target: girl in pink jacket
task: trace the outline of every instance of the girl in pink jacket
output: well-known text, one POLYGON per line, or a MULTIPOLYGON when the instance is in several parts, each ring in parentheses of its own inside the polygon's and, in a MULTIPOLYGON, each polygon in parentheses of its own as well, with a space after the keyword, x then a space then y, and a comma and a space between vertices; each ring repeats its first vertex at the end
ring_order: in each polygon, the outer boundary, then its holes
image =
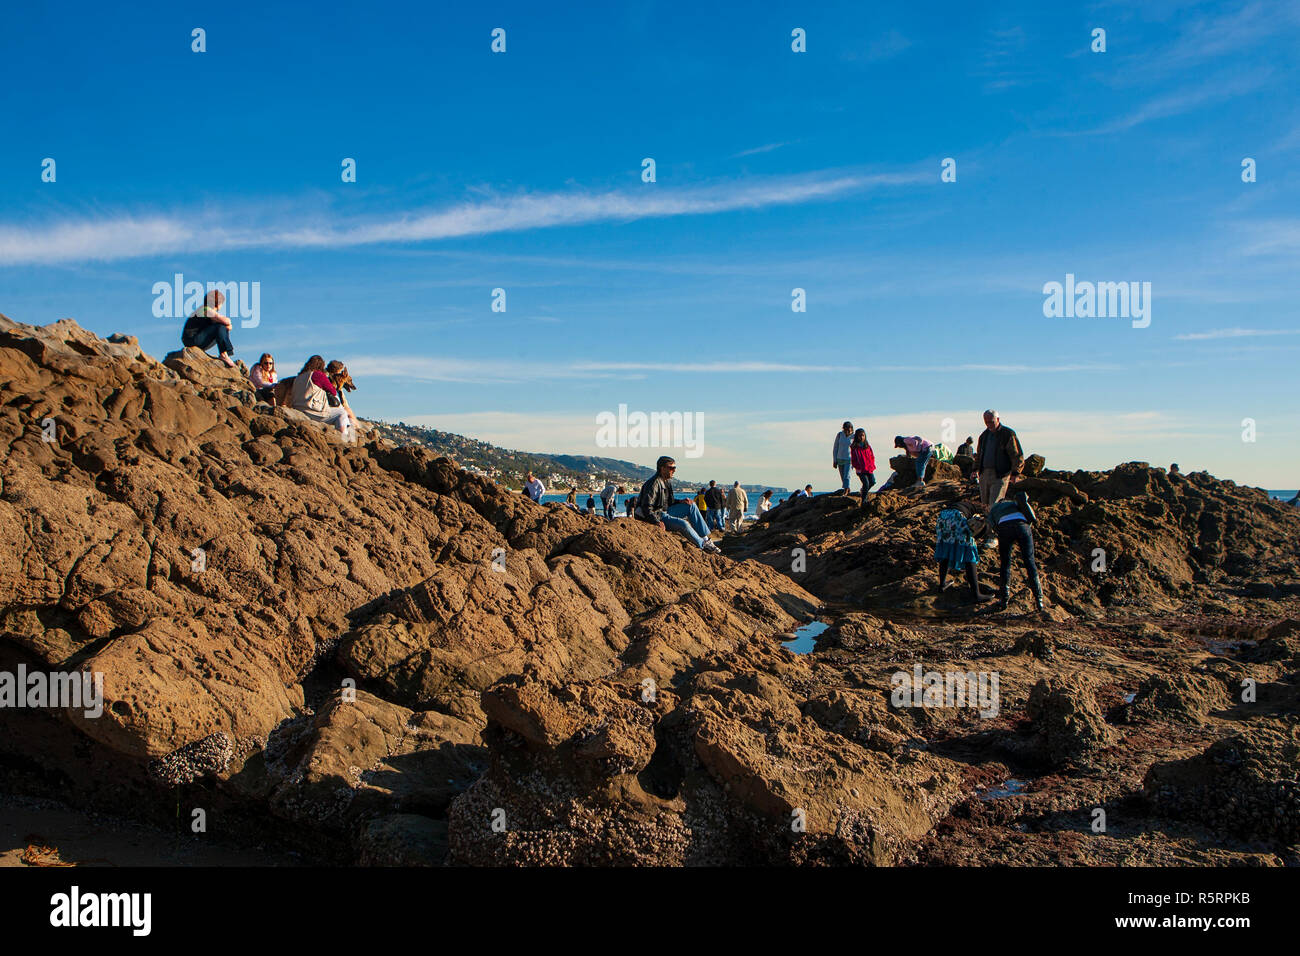
POLYGON ((865 506, 868 491, 875 483, 874 472, 876 467, 874 453, 869 443, 864 429, 858 428, 855 432, 850 447, 851 465, 862 483, 861 502, 865 506))

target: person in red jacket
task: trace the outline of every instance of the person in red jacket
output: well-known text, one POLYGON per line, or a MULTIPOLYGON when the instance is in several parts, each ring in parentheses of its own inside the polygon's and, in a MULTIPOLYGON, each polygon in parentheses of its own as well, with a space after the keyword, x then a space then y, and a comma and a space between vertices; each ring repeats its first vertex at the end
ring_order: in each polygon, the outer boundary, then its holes
POLYGON ((864 429, 858 428, 855 432, 850 447, 851 463, 862 484, 861 499, 862 506, 866 503, 868 491, 875 483, 874 472, 876 467, 874 453, 869 443, 864 429))

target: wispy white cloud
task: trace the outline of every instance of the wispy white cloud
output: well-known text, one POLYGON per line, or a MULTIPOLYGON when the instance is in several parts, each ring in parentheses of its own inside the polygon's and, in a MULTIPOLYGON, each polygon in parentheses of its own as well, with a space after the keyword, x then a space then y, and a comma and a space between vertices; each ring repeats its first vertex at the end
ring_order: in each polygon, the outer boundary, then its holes
POLYGON ((789 141, 772 143, 734 153, 731 158, 738 158, 770 152, 792 144, 789 141))
POLYGON ((1228 79, 1220 77, 1193 87, 1176 91, 1150 99, 1131 112, 1110 122, 1094 128, 1081 131, 1084 135, 1123 132, 1145 123, 1184 114, 1204 106, 1219 103, 1257 91, 1266 84, 1269 74, 1268 70, 1260 70, 1249 75, 1228 79))
POLYGON ((539 193, 477 199, 440 209, 419 211, 388 218, 331 217, 323 214, 279 214, 295 224, 273 221, 250 224, 247 214, 181 214, 144 217, 125 215, 36 226, 0 225, 0 265, 52 264, 73 261, 125 259, 185 252, 213 252, 259 248, 302 249, 342 248, 385 243, 418 243, 505 232, 609 222, 723 213, 824 200, 866 190, 934 181, 929 171, 894 172, 824 172, 798 176, 751 179, 677 189, 657 183, 634 191, 539 193))
POLYGON ((1236 338, 1266 336, 1279 336, 1300 335, 1300 329, 1281 329, 1271 330, 1236 328, 1228 328, 1203 332, 1182 334, 1175 336, 1175 340, 1191 341, 1229 339, 1236 338))
MULTIPOLYGON (((557 379, 578 379, 597 378, 614 379, 645 378, 647 373, 708 374, 820 374, 842 372, 857 374, 857 369, 842 366, 759 361, 663 362, 610 361, 601 360, 553 362, 506 361, 389 355, 379 356, 357 356, 349 360, 349 367, 355 376, 395 377, 426 381, 489 384, 557 379)), ((991 364, 943 365, 942 370, 1023 375, 1118 371, 1122 366, 1091 363, 1057 365, 991 364)), ((872 371, 911 374, 927 370, 929 366, 878 366, 872 371)))
POLYGON ((1242 251, 1248 255, 1290 255, 1300 251, 1300 219, 1273 219, 1238 223, 1237 227, 1246 238, 1246 245, 1242 251))

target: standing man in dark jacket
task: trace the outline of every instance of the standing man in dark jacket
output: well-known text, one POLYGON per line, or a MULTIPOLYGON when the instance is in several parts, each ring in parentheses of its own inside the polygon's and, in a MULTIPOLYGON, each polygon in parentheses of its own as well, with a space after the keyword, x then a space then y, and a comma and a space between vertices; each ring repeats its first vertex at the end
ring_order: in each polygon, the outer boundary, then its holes
MULTIPOLYGON (((1010 485, 1021 472, 1024 462, 1024 456, 1016 432, 1001 423, 997 411, 989 409, 982 415, 987 428, 980 435, 975 455, 974 472, 978 477, 981 504, 987 509, 1007 496, 1010 485)), ((991 529, 990 537, 986 538, 985 545, 992 546, 991 529)))
POLYGON ((710 481, 705 494, 705 499, 707 507, 706 522, 709 527, 714 530, 722 530, 724 523, 724 510, 726 506, 726 494, 716 485, 716 481, 710 481))

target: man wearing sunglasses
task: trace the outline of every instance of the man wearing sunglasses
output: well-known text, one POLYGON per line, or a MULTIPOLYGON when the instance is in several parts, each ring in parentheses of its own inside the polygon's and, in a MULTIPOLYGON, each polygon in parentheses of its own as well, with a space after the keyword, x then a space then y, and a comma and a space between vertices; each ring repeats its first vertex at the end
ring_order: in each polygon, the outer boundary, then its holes
POLYGON ((708 553, 715 553, 720 550, 709 537, 709 529, 698 508, 689 500, 676 500, 671 482, 676 469, 675 459, 663 455, 658 460, 655 474, 643 484, 638 498, 635 515, 639 519, 679 533, 708 553))

